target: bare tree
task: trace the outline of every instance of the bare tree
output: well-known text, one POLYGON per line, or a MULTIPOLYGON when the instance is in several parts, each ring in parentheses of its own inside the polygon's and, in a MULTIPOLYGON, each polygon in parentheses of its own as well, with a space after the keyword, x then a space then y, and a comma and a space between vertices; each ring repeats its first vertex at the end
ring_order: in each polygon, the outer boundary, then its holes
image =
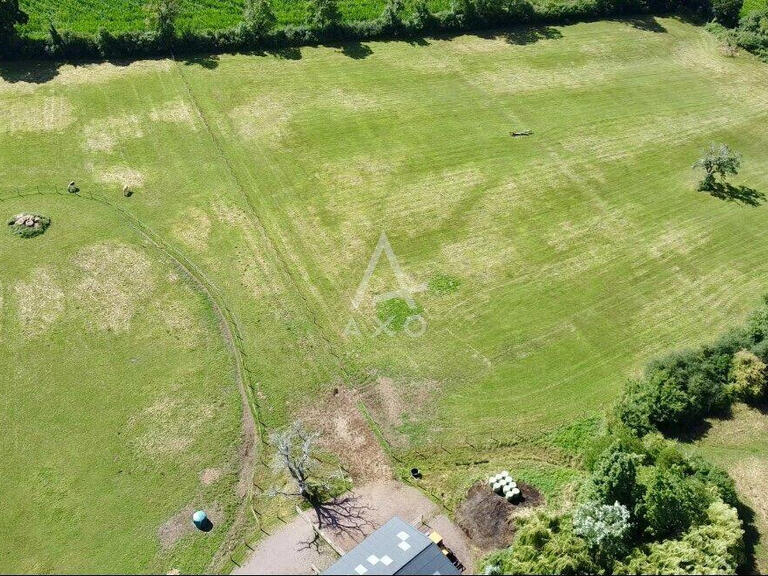
POLYGON ((326 526, 338 531, 363 533, 363 528, 370 523, 364 518, 368 507, 360 504, 354 495, 333 496, 334 488, 341 481, 346 481, 346 477, 340 469, 332 473, 322 470, 322 463, 315 454, 319 433, 307 431, 299 420, 286 429, 272 433, 270 437, 275 453, 273 465, 277 472, 287 471, 295 485, 295 491, 288 491, 274 488, 268 492, 272 495, 281 495, 291 497, 301 497, 313 507, 320 527, 326 526))

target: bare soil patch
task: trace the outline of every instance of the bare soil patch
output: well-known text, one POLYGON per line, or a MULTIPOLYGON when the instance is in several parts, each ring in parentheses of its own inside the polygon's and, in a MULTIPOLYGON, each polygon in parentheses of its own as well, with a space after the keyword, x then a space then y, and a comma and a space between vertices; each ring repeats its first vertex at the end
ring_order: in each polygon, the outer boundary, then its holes
POLYGON ((423 419, 431 397, 439 387, 439 383, 434 380, 396 381, 383 375, 360 395, 369 412, 380 428, 388 442, 395 445, 402 445, 405 439, 397 430, 398 427, 408 422, 410 415, 417 414, 423 419))
POLYGON ((372 480, 379 480, 391 478, 392 474, 388 458, 359 408, 360 396, 358 391, 340 388, 304 419, 310 427, 321 430, 321 444, 323 448, 337 455, 353 480, 360 483, 372 480))
POLYGON ((207 468, 202 471, 200 476, 200 480, 203 485, 207 486, 213 484, 220 479, 223 473, 220 468, 207 468))
POLYGON ((514 505, 495 493, 484 482, 478 482, 471 487, 465 499, 456 510, 456 521, 470 539, 472 544, 485 551, 489 551, 506 547, 511 543, 516 529, 515 524, 515 519, 529 515, 535 508, 542 504, 543 498, 540 492, 534 487, 518 481, 518 485, 525 499, 520 504, 514 505))

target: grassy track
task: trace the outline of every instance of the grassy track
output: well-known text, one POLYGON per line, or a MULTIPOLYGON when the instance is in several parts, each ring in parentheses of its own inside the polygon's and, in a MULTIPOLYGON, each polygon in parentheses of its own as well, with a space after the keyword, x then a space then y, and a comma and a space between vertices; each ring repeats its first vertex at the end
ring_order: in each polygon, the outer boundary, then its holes
MULTIPOLYGON (((546 436, 551 430, 608 408, 626 379, 660 351, 704 341, 748 312, 766 288, 768 245, 762 233, 768 208, 725 202, 697 192, 690 164, 711 140, 725 141, 744 154, 744 168, 736 181, 768 193, 768 67, 747 55, 727 59, 707 32, 672 18, 641 24, 595 23, 487 38, 467 36, 415 45, 393 42, 302 49, 293 59, 264 56, 223 56, 198 63, 161 60, 126 65, 2 67, 0 135, 0 193, 64 185, 71 179, 121 205, 204 273, 236 320, 260 418, 269 427, 279 426, 328 398, 338 385, 364 389, 367 409, 400 454, 464 451, 466 439, 546 436), (371 295, 397 288, 388 266, 381 262, 356 313, 350 305, 381 232, 385 232, 428 323, 423 337, 374 335, 377 311, 371 295), (351 315, 357 320, 361 334, 344 333, 351 315), (534 130, 530 137, 510 138, 509 130, 534 130), (124 182, 137 189, 131 199, 121 197, 124 182)), ((200 297, 177 297, 197 311, 193 324, 205 326, 206 344, 186 353, 145 305, 136 305, 131 332, 74 338, 94 312, 72 306, 82 273, 74 259, 81 247, 106 242, 142 243, 114 214, 58 198, 35 203, 1 202, 4 211, 36 210, 53 217, 53 227, 39 240, 0 242, 3 328, 1 345, 13 351, 2 372, 21 361, 28 369, 4 384, 4 428, 19 439, 36 429, 48 439, 61 437, 86 399, 106 408, 99 419, 83 419, 84 433, 112 438, 120 430, 129 446, 149 430, 126 426, 174 389, 189 417, 212 398, 225 403, 215 434, 201 434, 185 458, 161 460, 186 469, 172 479, 143 474, 123 494, 115 489, 112 443, 72 459, 94 475, 91 490, 72 490, 60 466, 49 473, 44 442, 2 454, 10 468, 25 471, 12 479, 11 517, 27 519, 12 538, 0 541, 0 557, 26 560, 3 569, 166 569, 178 564, 200 570, 217 541, 189 538, 163 554, 157 528, 196 495, 205 457, 224 459, 234 451, 239 404, 225 348, 200 297), (50 267, 68 306, 50 324, 54 340, 25 339, 19 331, 17 282, 29 282, 28 262, 50 267), (88 536, 109 523, 125 554, 94 553, 85 567, 62 555, 65 541, 46 538, 51 525, 61 535, 70 527, 64 514, 42 515, 66 492, 70 510, 82 510, 79 526, 88 536), (121 523, 119 510, 90 495, 125 502, 145 523, 121 523), (36 386, 44 365, 60 365, 61 386, 36 386), (154 364, 140 364, 126 377, 122 362, 151 353, 154 364), (62 422, 54 422, 35 412, 43 405, 61 406, 62 422), (87 381, 76 379, 85 360, 87 381), (41 491, 41 473, 52 488, 41 491)), ((574 475, 545 450, 535 459, 512 446, 508 458, 527 464, 534 479, 553 491, 574 475)), ((443 473, 452 499, 469 481, 446 454, 433 460, 443 473)), ((160 294, 170 293, 159 256, 148 249, 160 294)), ((211 485, 207 498, 228 501, 232 487, 211 485)))

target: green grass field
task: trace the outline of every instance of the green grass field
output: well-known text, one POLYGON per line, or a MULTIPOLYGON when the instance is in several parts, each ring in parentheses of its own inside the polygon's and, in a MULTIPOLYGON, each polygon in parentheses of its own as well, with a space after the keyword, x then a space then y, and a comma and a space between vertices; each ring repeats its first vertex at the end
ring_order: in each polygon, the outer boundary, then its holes
MULTIPOLYGON (((535 444, 562 427, 610 408, 626 378, 667 349, 702 342, 740 320, 766 290, 768 243, 762 233, 768 208, 731 203, 697 192, 691 164, 711 141, 724 141, 744 155, 744 168, 734 181, 768 193, 768 67, 748 55, 725 58, 711 34, 675 19, 659 19, 655 25, 605 22, 481 37, 307 48, 290 54, 76 66, 2 65, 0 89, 0 206, 6 218, 22 210, 44 213, 54 222, 44 236, 25 241, 8 235, 0 245, 3 332, 3 423, 8 441, 2 447, 6 521, 12 537, 0 540, 3 570, 203 570, 224 534, 187 535, 165 551, 158 530, 185 506, 217 502, 226 519, 236 514, 234 465, 239 435, 239 399, 230 356, 208 299, 192 284, 170 282, 167 251, 180 253, 214 294, 235 330, 260 417, 269 429, 327 405, 335 387, 354 388, 395 451, 434 474, 426 479, 456 496, 479 469, 465 473, 436 447, 468 459, 467 442, 524 437, 535 444), (376 334, 379 312, 372 295, 398 288, 385 259, 378 265, 358 309, 351 304, 381 233, 385 232, 427 325, 422 336, 376 334), (109 205, 50 193, 75 179, 84 193, 107 198, 109 205), (117 208, 124 210, 162 242, 163 251, 146 243, 117 208), (148 456, 141 450, 184 437, 184 450, 148 456), (206 467, 227 469, 220 483, 202 486, 200 474, 206 467), (163 322, 163 306, 187 310, 175 327, 163 322), (31 315, 44 330, 26 335, 23 319, 31 315), (511 139, 509 131, 528 129, 535 134, 511 139), (124 183, 136 189, 132 198, 122 198, 124 183), (360 333, 345 330, 354 317, 360 333)), ((512 446, 503 461, 528 462, 528 477, 553 494, 578 472, 512 446)))

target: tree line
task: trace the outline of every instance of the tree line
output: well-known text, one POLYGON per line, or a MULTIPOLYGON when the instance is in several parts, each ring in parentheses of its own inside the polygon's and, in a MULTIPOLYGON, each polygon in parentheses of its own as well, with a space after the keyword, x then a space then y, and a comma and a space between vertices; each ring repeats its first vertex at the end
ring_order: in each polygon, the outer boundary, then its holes
POLYGON ((101 28, 94 36, 58 30, 51 22, 47 39, 31 38, 18 34, 16 27, 27 22, 27 16, 19 7, 18 0, 0 0, 0 58, 106 59, 117 58, 133 58, 174 54, 215 53, 275 49, 328 42, 407 37, 518 25, 561 24, 607 18, 685 12, 729 26, 734 23, 731 14, 736 4, 740 10, 742 0, 576 0, 572 2, 533 3, 528 0, 453 0, 449 11, 431 12, 426 0, 417 0, 407 15, 403 0, 389 0, 378 19, 344 22, 336 0, 308 0, 305 24, 279 27, 269 0, 245 0, 242 21, 235 27, 217 30, 200 31, 178 30, 176 24, 179 11, 178 0, 153 0, 145 6, 150 30, 115 33, 101 28))

